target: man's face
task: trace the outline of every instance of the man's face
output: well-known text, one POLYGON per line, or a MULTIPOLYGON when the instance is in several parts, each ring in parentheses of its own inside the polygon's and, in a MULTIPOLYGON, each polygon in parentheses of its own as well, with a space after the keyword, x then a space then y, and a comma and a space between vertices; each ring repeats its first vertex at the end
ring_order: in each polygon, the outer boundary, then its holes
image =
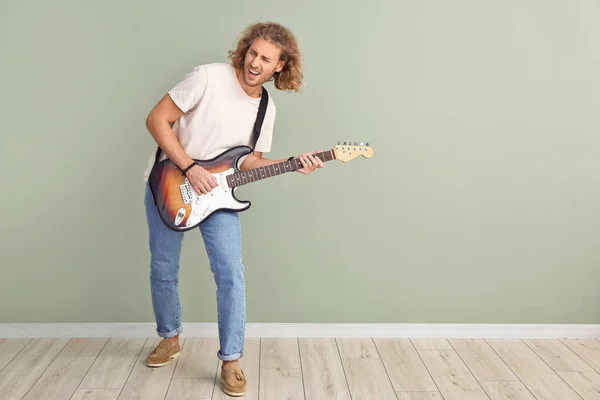
POLYGON ((244 81, 248 86, 260 86, 271 78, 274 73, 282 70, 284 63, 280 59, 280 47, 261 38, 257 38, 251 45, 245 57, 245 65, 243 73, 244 81))

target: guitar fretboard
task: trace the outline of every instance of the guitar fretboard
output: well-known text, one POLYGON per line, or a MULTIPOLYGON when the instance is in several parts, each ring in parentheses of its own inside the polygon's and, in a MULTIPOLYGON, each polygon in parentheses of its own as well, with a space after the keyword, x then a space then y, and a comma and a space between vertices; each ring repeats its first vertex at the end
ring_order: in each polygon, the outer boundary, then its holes
MULTIPOLYGON (((296 171, 303 168, 303 164, 299 158, 294 158, 294 159, 277 163, 262 167, 260 167, 245 171, 241 171, 227 176, 228 186, 232 188, 285 173, 296 171)), ((313 154, 313 156, 320 159, 325 162, 335 159, 335 156, 332 149, 324 152, 313 154)))

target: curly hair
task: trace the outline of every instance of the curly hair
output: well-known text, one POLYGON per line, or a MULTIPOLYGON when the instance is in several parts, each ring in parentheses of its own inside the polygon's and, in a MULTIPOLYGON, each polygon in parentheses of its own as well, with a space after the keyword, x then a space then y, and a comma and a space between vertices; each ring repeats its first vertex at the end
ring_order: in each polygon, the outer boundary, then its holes
POLYGON ((241 35, 234 50, 230 50, 228 53, 234 67, 239 68, 243 68, 246 54, 254 40, 258 38, 262 38, 279 46, 281 50, 281 54, 280 59, 285 62, 283 69, 279 72, 276 72, 270 80, 274 80, 275 87, 280 90, 293 91, 300 91, 303 77, 301 61, 301 52, 297 40, 290 30, 277 23, 271 22, 262 22, 248 26, 241 35))

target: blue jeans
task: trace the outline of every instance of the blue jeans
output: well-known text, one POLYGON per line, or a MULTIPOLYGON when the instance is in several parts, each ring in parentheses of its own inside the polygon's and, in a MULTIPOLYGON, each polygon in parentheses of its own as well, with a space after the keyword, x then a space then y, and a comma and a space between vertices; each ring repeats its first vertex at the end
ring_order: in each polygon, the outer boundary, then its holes
MULTIPOLYGON (((243 356, 246 316, 246 309, 244 267, 242 263, 241 228, 238 212, 229 211, 219 211, 200 224, 199 228, 204 241, 212 272, 217 286, 217 306, 220 347, 217 353, 219 359, 229 361, 238 359, 243 356)), ((182 321, 178 282, 180 253, 184 233, 171 230, 164 225, 156 208, 149 186, 146 185, 144 201, 149 232, 149 242, 151 259, 150 268, 151 298, 157 325, 157 332, 160 337, 168 338, 176 336, 182 329, 182 321)))

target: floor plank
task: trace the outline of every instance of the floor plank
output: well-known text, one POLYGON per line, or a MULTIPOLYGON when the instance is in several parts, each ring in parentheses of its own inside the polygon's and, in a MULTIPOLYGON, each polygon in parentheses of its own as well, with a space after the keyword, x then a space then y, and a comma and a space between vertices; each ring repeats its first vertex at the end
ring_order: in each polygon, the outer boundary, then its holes
POLYGON ((600 400, 600 375, 595 371, 557 371, 557 374, 563 378, 584 400, 600 400))
MULTIPOLYGON (((165 366, 157 368, 151 368, 146 365, 146 360, 148 356, 152 351, 160 342, 163 338, 149 338, 140 353, 119 397, 119 400, 164 400, 172 379, 173 374, 179 359, 175 359, 165 366)), ((183 337, 180 341, 180 346, 185 345, 185 340, 183 337)))
POLYGON ((146 338, 124 338, 114 337, 109 339, 79 386, 80 389, 122 389, 125 384, 146 341, 146 338))
POLYGON ((277 400, 281 399, 292 400, 299 400, 304 399, 304 392, 301 369, 289 369, 271 368, 261 369, 260 376, 260 391, 259 398, 262 400, 277 400))
POLYGON ((47 399, 51 400, 70 399, 77 389, 85 375, 107 342, 108 338, 72 338, 60 352, 24 398, 24 400, 36 400, 47 399))
POLYGON ((454 350, 451 345, 447 338, 411 338, 412 343, 417 350, 446 350, 450 351, 454 350))
POLYGON ((98 356, 107 344, 109 340, 108 338, 72 338, 58 356, 61 357, 79 357, 98 356))
POLYGON ((71 398, 70 400, 117 400, 119 395, 121 391, 120 389, 78 389, 71 398))
POLYGON ((58 356, 50 365, 23 399, 24 400, 69 400, 77 389, 80 383, 95 360, 97 356, 63 357, 58 356))
POLYGON ((261 341, 261 354, 260 365, 261 369, 271 369, 275 368, 286 369, 300 369, 301 367, 298 339, 294 338, 263 338, 261 341))
POLYGON ((563 343, 557 339, 524 339, 523 341, 541 358, 555 371, 593 371, 592 367, 563 343))
POLYGON ((494 351, 484 339, 449 339, 450 343, 477 380, 502 380, 506 381, 513 380, 519 380, 498 355, 494 351))
POLYGON ((490 398, 490 400, 536 400, 522 382, 518 381, 481 381, 480 383, 490 398))
POLYGON ((217 352, 219 348, 219 342, 218 338, 203 338, 187 337, 181 349, 181 353, 174 371, 172 381, 167 393, 166 400, 210 400, 213 394, 215 385, 215 377, 217 372, 218 364, 217 352))
POLYGON ((69 341, 69 338, 35 338, 28 343, 5 367, 0 373, 0 391, 3 400, 19 400, 23 398, 69 341))
POLYGON ((297 338, 264 338, 261 340, 260 371, 259 396, 261 400, 277 400, 284 399, 289 400, 304 399, 304 389, 299 346, 297 338))
POLYGON ((530 348, 522 341, 518 342, 500 342, 490 343, 491 346, 499 355, 536 398, 547 400, 581 400, 580 396, 553 370, 530 348))
POLYGON ((444 400, 442 396, 439 392, 396 392, 398 400, 444 400))
POLYGON ((406 392, 422 392, 431 391, 436 392, 438 389, 423 362, 420 356, 409 339, 402 338, 398 339, 376 338, 375 342, 384 365, 395 391, 406 392))
POLYGON ((488 396, 455 351, 420 350, 419 353, 432 376, 443 397, 449 399, 474 400, 489 400, 488 396))
POLYGON ((574 390, 585 399, 600 399, 600 374, 561 341, 557 339, 527 339, 523 341, 541 358, 574 390))
POLYGON ((301 338, 299 341, 304 387, 307 400, 331 399, 342 400, 351 400, 350 392, 348 386, 340 356, 340 351, 334 338, 301 338))
POLYGON ((347 358, 342 360, 350 391, 352 400, 370 400, 374 399, 381 400, 396 400, 397 398, 381 359, 369 358, 347 358))
POLYGON ((562 343, 563 343, 572 351, 592 367, 595 371, 600 373, 600 344, 597 340, 591 339, 561 339, 562 343))
POLYGON ((31 342, 32 338, 13 338, 9 339, 0 339, 0 371, 2 371, 7 364, 20 352, 31 342))
POLYGON ((336 338, 337 345, 339 349, 339 353, 342 359, 353 358, 380 358, 372 338, 336 338))

